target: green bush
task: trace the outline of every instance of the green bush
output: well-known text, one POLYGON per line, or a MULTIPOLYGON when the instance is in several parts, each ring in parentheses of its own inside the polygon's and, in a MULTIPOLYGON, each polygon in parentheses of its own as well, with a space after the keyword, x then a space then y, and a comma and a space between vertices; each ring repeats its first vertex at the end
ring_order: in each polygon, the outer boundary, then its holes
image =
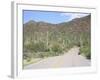
POLYGON ((42 52, 47 51, 47 47, 46 47, 45 43, 44 43, 40 41, 35 43, 33 42, 28 43, 30 44, 25 45, 26 50, 32 52, 42 52))
POLYGON ((44 52, 46 49, 47 51, 46 47, 45 43, 44 43, 40 41, 36 43, 33 45, 33 50, 36 52, 44 52))
POLYGON ((60 44, 58 43, 53 43, 51 47, 51 50, 54 52, 58 53, 62 53, 63 50, 60 44))
POLYGON ((91 53, 90 46, 86 45, 88 46, 84 46, 80 48, 80 53, 84 55, 84 57, 85 55, 87 59, 91 59, 91 53))
POLYGON ((33 54, 31 53, 24 53, 23 55, 23 59, 28 61, 29 62, 32 58, 33 54))

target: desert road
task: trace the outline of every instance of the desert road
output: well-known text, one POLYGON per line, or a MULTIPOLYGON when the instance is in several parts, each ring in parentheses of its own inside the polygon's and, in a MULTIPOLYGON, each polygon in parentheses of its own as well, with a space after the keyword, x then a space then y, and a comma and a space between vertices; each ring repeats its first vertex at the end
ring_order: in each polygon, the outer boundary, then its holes
POLYGON ((52 57, 46 58, 36 63, 25 66, 24 69, 39 69, 43 68, 41 69, 46 68, 59 68, 62 67, 60 68, 69 67, 77 67, 86 66, 90 66, 91 65, 91 61, 85 58, 84 56, 78 55, 79 49, 79 47, 74 47, 72 48, 66 53, 64 55, 52 57))

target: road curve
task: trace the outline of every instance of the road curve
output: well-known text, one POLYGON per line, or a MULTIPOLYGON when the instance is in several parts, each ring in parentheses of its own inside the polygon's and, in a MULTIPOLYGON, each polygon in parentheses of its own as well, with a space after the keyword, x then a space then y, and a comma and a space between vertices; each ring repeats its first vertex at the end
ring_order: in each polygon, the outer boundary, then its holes
POLYGON ((63 55, 59 56, 51 57, 44 59, 36 63, 25 66, 24 69, 34 69, 49 68, 56 68, 71 67, 77 67, 86 66, 90 66, 91 65, 91 61, 80 55, 78 55, 79 49, 79 47, 74 47, 72 48, 68 51, 68 52, 63 55))

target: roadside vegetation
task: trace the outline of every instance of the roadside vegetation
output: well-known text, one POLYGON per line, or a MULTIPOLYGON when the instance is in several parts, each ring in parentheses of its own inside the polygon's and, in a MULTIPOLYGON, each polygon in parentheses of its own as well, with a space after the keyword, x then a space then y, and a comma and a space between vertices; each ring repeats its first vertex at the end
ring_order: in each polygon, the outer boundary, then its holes
POLYGON ((80 45, 80 53, 84 55, 85 57, 86 55, 86 58, 90 59, 91 56, 90 55, 91 51, 90 53, 90 38, 88 34, 87 33, 75 34, 76 33, 72 34, 71 33, 67 34, 69 33, 55 32, 57 33, 53 32, 35 32, 37 33, 36 37, 34 33, 34 38, 31 38, 25 41, 24 44, 24 59, 27 59, 25 60, 30 61, 30 59, 35 58, 43 58, 53 56, 58 56, 64 54, 64 52, 66 52, 71 48, 74 46, 76 46, 80 45))

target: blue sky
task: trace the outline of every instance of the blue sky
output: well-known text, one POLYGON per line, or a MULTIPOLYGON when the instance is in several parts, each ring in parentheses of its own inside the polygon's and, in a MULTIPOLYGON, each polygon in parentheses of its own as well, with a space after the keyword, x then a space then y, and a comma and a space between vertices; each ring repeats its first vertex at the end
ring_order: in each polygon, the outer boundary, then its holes
POLYGON ((75 18, 78 18, 83 17, 88 15, 90 14, 84 13, 66 13, 56 12, 52 12, 40 11, 36 11, 24 10, 23 13, 23 17, 24 23, 29 22, 27 21, 33 20, 38 22, 41 21, 50 23, 55 24, 63 22, 67 22, 75 18))

